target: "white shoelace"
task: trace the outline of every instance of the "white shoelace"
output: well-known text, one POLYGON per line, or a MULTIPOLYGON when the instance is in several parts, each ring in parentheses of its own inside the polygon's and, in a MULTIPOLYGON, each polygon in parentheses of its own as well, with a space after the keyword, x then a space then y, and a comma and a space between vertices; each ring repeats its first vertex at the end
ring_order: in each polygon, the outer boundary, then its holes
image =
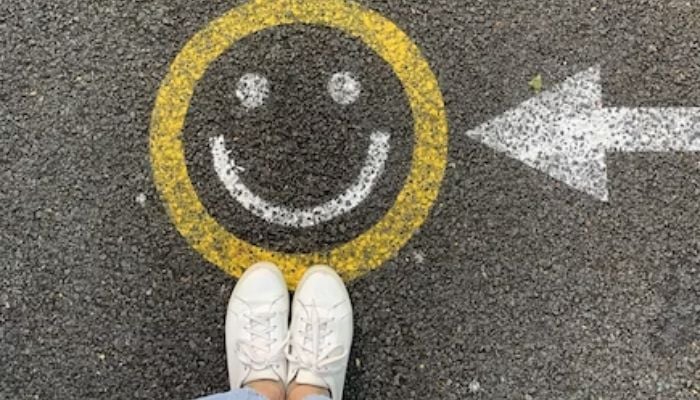
POLYGON ((348 349, 346 349, 341 345, 327 348, 325 338, 334 332, 330 329, 330 325, 334 320, 334 318, 322 317, 319 313, 317 308, 314 304, 308 305, 300 304, 305 311, 306 317, 300 317, 301 326, 298 327, 296 332, 290 333, 292 340, 287 351, 287 356, 289 360, 300 365, 301 368, 312 372, 317 375, 333 373, 345 367, 343 364, 337 365, 332 365, 338 362, 344 360, 348 353, 348 349))
POLYGON ((259 314, 243 316, 248 320, 243 329, 251 336, 249 340, 242 339, 236 342, 238 358, 244 365, 249 367, 254 370, 263 370, 285 361, 284 350, 287 346, 288 342, 288 338, 277 343, 272 333, 278 328, 273 322, 274 313, 257 313, 259 314))

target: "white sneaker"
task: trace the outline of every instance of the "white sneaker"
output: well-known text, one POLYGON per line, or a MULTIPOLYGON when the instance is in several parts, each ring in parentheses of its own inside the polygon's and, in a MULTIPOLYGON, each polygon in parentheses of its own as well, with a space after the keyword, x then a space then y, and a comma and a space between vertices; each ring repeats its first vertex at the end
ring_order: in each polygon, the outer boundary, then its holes
POLYGON ((343 389, 352 340, 353 328, 352 306, 348 293, 342 280, 333 269, 326 266, 315 266, 308 270, 297 287, 292 306, 292 316, 290 330, 290 343, 288 352, 289 368, 287 383, 295 382, 329 389, 333 400, 342 400, 343 389))
POLYGON ((227 361, 230 384, 232 389, 238 389, 251 382, 264 379, 285 382, 287 371, 285 349, 288 343, 288 335, 289 295, 284 277, 277 267, 270 263, 258 263, 246 270, 237 283, 230 298, 226 319, 226 341, 227 361))

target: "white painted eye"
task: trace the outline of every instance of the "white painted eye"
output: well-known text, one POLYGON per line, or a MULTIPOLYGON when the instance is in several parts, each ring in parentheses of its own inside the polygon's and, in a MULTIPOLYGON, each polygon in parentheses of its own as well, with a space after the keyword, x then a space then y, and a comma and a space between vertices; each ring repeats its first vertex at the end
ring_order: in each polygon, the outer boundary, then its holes
POLYGON ((250 109, 256 108, 264 104, 265 100, 269 94, 269 82, 265 77, 254 73, 246 73, 238 81, 235 94, 245 108, 250 109))
POLYGON ((333 75, 328 82, 328 91, 333 100, 337 103, 343 105, 348 105, 354 103, 359 97, 361 90, 361 85, 354 75, 349 72, 340 72, 333 75))

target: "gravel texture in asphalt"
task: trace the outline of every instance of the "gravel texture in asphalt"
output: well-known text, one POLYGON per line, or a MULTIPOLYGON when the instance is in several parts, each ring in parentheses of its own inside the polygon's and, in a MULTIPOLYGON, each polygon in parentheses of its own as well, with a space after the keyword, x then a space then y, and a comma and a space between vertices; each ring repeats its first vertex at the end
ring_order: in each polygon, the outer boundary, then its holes
MULTIPOLYGON (((693 1, 642 1, 522 0, 518 1, 370 0, 361 3, 393 21, 415 41, 437 76, 445 101, 449 125, 449 159, 442 189, 427 221, 400 252, 381 267, 348 284, 355 308, 355 336, 346 387, 347 399, 700 399, 700 153, 608 153, 610 202, 603 203, 468 138, 464 133, 535 95, 527 82, 540 73, 546 89, 591 66, 601 65, 605 105, 700 107, 700 3, 693 1)), ((203 259, 176 231, 154 186, 149 155, 149 123, 157 91, 170 63, 191 35, 241 1, 197 0, 118 1, 37 0, 0 2, 0 399, 187 399, 227 389, 223 329, 226 301, 236 281, 203 259)), ((381 218, 393 202, 411 167, 412 117, 400 83, 385 62, 360 42, 334 29, 294 25, 256 33, 237 44, 212 65, 196 88, 183 135, 189 171, 202 203, 227 229, 258 245, 285 251, 327 250, 358 235, 381 218), (391 152, 375 190, 356 210, 311 229, 286 228, 262 222, 232 200, 212 169, 208 140, 223 134, 242 168, 241 176, 260 196, 295 207, 313 205, 336 196, 359 174, 373 129, 391 132, 391 152), (245 112, 235 94, 237 81, 245 72, 265 75, 271 86, 264 109, 245 112), (331 75, 351 71, 362 85, 359 101, 340 108, 326 92, 331 75)))

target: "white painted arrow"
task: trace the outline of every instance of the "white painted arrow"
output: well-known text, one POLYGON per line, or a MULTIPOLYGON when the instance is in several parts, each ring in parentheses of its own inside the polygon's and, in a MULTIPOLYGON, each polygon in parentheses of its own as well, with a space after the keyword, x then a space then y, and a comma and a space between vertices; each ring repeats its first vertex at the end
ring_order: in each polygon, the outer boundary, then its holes
POLYGON ((608 201, 606 152, 649 152, 700 151, 700 107, 686 108, 603 108, 599 67, 593 67, 568 79, 551 90, 529 100, 472 130, 466 134, 494 149, 520 161, 602 201, 608 201))

